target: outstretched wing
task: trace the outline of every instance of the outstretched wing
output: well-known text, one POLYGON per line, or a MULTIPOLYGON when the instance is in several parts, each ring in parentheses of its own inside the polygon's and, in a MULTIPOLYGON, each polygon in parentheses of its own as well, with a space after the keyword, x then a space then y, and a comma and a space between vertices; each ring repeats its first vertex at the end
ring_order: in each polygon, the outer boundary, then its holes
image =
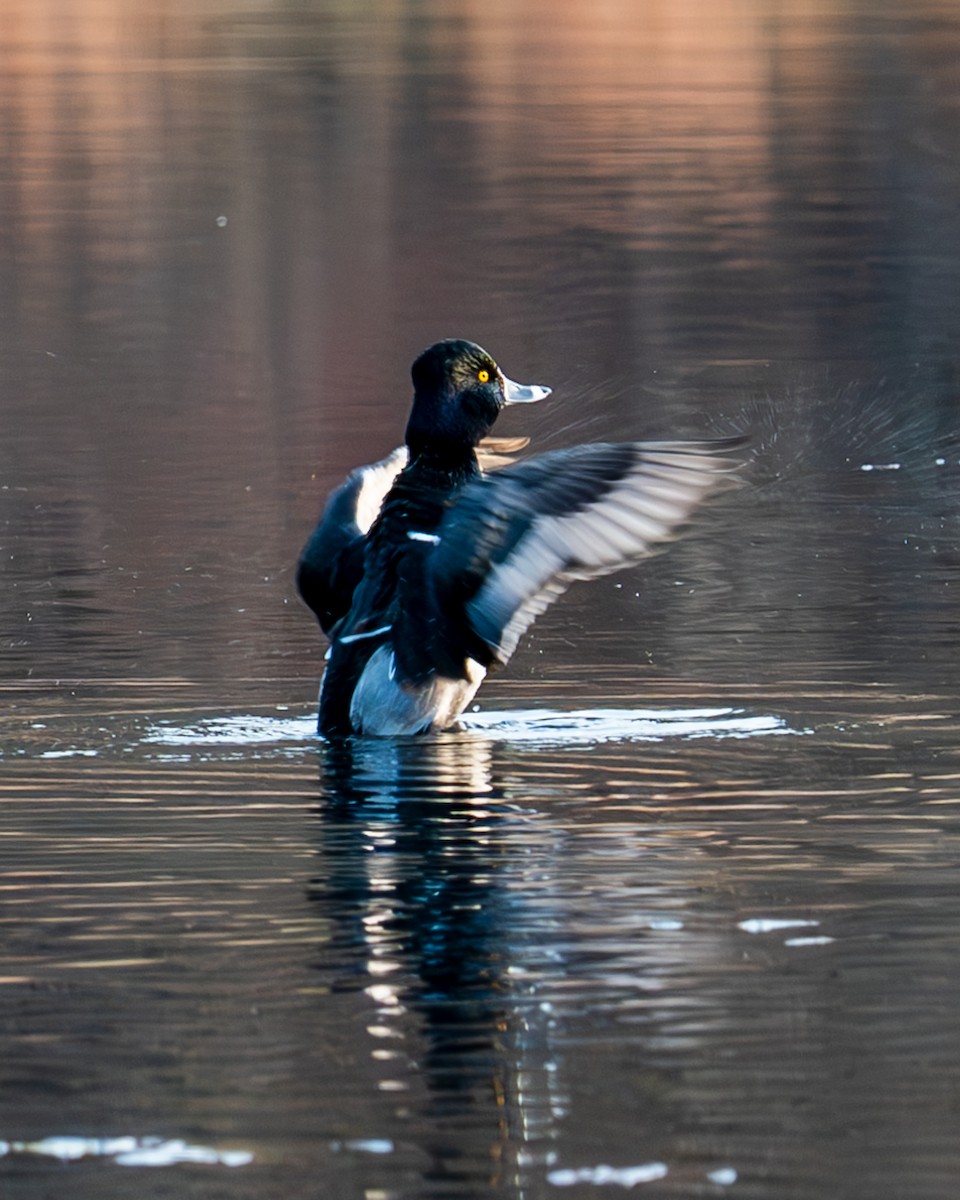
POLYGON ((644 559, 675 537, 692 512, 706 499, 733 481, 732 473, 739 464, 730 456, 746 443, 740 438, 720 441, 596 444, 550 453, 503 469, 467 486, 445 518, 426 566, 432 601, 440 613, 457 613, 460 638, 468 632, 478 658, 485 647, 486 664, 507 662, 528 626, 574 581, 603 575, 644 559))
POLYGON ((301 553, 297 571, 297 585, 301 596, 317 617, 325 633, 329 634, 332 628, 349 610, 354 592, 362 577, 366 536, 380 512, 382 505, 396 478, 407 464, 408 452, 404 445, 379 462, 355 469, 340 487, 330 494, 319 521, 301 553))

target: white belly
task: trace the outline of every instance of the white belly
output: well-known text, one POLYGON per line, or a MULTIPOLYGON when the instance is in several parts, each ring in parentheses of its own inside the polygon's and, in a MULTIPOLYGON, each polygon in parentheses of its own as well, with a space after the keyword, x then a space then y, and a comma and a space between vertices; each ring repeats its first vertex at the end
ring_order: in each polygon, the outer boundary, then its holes
POLYGON ((437 676, 418 686, 404 686, 397 681, 393 651, 387 644, 376 650, 365 667, 352 698, 350 711, 351 723, 358 732, 369 735, 392 736, 419 733, 431 727, 445 728, 454 723, 475 695, 486 673, 485 669, 472 659, 467 660, 468 679, 451 679, 437 676))

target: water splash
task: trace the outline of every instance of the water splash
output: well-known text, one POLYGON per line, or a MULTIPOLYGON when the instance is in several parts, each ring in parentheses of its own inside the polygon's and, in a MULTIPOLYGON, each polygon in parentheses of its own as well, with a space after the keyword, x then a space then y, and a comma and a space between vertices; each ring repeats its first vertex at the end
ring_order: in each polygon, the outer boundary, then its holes
MULTIPOLYGON (((463 735, 482 737, 490 741, 562 747, 587 743, 626 741, 657 741, 680 738, 741 738, 798 733, 775 715, 755 715, 732 707, 658 710, 618 709, 592 709, 569 711, 542 709, 470 713, 462 718, 463 735)), ((190 726, 159 724, 150 727, 142 740, 149 744, 171 746, 261 746, 311 742, 316 738, 314 716, 286 717, 247 715, 205 718, 190 726)))
POLYGON ((176 746, 210 745, 251 746, 313 741, 316 737, 316 718, 313 713, 308 717, 283 717, 249 714, 202 718, 192 725, 180 725, 161 723, 150 726, 142 739, 143 743, 176 746))
POLYGON ((771 715, 752 715, 734 708, 705 708, 665 710, 610 709, 591 709, 566 712, 547 710, 526 710, 511 712, 474 713, 462 720, 467 732, 482 733, 493 740, 532 743, 542 746, 623 741, 657 741, 679 738, 738 738, 795 733, 781 718, 771 715))

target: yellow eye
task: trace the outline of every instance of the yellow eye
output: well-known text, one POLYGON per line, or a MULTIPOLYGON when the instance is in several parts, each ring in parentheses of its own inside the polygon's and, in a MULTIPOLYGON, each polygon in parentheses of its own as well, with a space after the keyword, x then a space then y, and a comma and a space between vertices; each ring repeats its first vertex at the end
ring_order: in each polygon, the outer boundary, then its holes
POLYGON ((480 369, 477 376, 479 382, 483 383, 487 383, 490 379, 490 375, 489 371, 485 369, 480 369))

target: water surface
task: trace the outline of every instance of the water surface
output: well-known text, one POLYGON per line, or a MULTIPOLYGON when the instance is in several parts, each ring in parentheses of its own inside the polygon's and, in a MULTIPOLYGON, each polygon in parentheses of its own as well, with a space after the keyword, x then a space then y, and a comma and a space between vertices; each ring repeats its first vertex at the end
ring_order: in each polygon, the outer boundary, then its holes
POLYGON ((0 890, 0 1189, 5 1197, 520 1198, 614 1196, 953 1199, 960 1183, 958 622, 960 475, 956 348, 960 341, 960 21, 952 4, 705 2, 259 4, 8 3, 0 5, 2 389, 6 432, 0 443, 0 890), (530 434, 535 450, 595 439, 750 432, 754 451, 744 482, 654 563, 573 590, 538 623, 506 671, 486 683, 464 731, 416 741, 317 743, 311 721, 324 646, 292 586, 295 556, 330 485, 397 444, 408 398, 407 363, 429 342, 452 333, 482 341, 512 376, 552 385, 549 402, 505 416, 501 432, 530 434))

